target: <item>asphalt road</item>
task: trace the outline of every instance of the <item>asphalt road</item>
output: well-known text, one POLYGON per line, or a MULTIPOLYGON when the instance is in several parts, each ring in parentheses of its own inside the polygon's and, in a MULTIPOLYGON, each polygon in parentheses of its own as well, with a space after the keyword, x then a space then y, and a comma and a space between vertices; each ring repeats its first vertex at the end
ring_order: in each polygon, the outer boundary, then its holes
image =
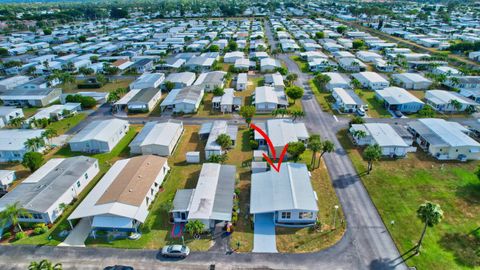
MULTIPOLYGON (((349 249, 337 252, 342 253, 347 252, 352 257, 358 258, 357 265, 352 265, 352 269, 361 269, 373 265, 377 265, 378 269, 406 269, 405 265, 398 259, 400 255, 395 245, 368 194, 346 152, 338 141, 336 134, 340 129, 347 127, 347 123, 338 121, 333 115, 322 111, 315 98, 308 98, 312 93, 308 83, 309 75, 302 73, 295 62, 289 59, 288 55, 283 54, 278 56, 286 64, 289 71, 299 75, 296 84, 306 90, 302 104, 306 116, 304 120, 311 133, 320 134, 322 138, 332 141, 335 145, 335 152, 324 155, 324 159, 334 187, 341 204, 347 223, 346 235, 343 240, 349 242, 349 249)), ((334 245, 333 250, 339 248, 334 245)))

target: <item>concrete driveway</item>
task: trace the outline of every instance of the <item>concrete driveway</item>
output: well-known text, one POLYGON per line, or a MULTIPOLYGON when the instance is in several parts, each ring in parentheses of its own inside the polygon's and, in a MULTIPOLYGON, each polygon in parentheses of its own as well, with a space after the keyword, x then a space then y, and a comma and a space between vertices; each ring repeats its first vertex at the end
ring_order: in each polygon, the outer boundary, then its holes
POLYGON ((254 231, 254 239, 253 252, 260 253, 276 253, 278 252, 276 248, 275 229, 274 218, 272 213, 268 213, 264 214, 255 214, 254 231))
POLYGON ((91 229, 90 222, 88 218, 84 218, 80 220, 80 221, 74 228, 63 242, 58 245, 61 246, 68 246, 81 247, 85 247, 84 243, 87 238, 89 234, 91 229))

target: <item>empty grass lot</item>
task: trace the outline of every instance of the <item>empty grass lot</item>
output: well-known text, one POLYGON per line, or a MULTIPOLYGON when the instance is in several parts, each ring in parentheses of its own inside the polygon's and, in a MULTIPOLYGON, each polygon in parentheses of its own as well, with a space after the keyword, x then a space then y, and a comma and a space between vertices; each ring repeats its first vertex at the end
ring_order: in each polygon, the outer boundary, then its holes
MULTIPOLYGON (((437 270, 464 269, 479 269, 480 265, 479 249, 480 245, 480 235, 475 236, 472 232, 480 227, 480 182, 473 173, 479 163, 475 162, 460 163, 456 162, 443 162, 437 161, 426 155, 421 149, 416 153, 409 153, 407 158, 398 160, 383 160, 375 163, 371 175, 362 175, 362 180, 402 255, 416 245, 424 226, 416 216, 416 211, 419 205, 427 200, 439 204, 444 212, 444 218, 439 225, 428 229, 424 241, 420 255, 411 258, 406 262, 410 266, 415 266, 419 269, 433 269, 437 270), (393 219, 395 225, 389 225, 393 219)), ((355 148, 347 137, 346 131, 339 133, 339 138, 349 154, 359 174, 366 171, 366 162, 362 160, 361 151, 355 148)))
MULTIPOLYGON (((189 188, 195 188, 201 168, 201 164, 187 164, 185 160, 185 153, 189 151, 199 151, 203 152, 203 143, 199 142, 198 130, 199 126, 185 126, 185 130, 172 157, 170 157, 168 162, 171 170, 165 179, 162 185, 163 190, 158 193, 154 202, 151 206, 149 215, 144 225, 141 227, 142 237, 135 241, 126 239, 120 240, 114 240, 109 242, 105 239, 96 239, 88 238, 86 244, 89 246, 98 246, 119 248, 140 249, 157 249, 162 247, 167 244, 181 244, 181 239, 174 239, 170 238, 170 231, 173 225, 169 223, 169 218, 168 207, 173 200, 175 194, 178 189, 189 188)), ((198 240, 194 240, 185 233, 185 243, 193 250, 206 250, 210 247, 212 242, 208 236, 203 236, 198 240)))
POLYGON ((59 135, 63 134, 70 129, 77 125, 87 117, 87 114, 83 113, 78 113, 70 117, 62 119, 63 120, 53 122, 49 124, 47 128, 50 128, 56 131, 59 135))
POLYGON ((110 92, 119 88, 128 88, 130 83, 134 80, 131 79, 115 79, 110 82, 106 84, 102 87, 101 88, 89 89, 78 89, 77 86, 78 80, 76 83, 72 83, 62 84, 58 86, 62 88, 64 93, 74 93, 84 91, 106 92, 110 92))

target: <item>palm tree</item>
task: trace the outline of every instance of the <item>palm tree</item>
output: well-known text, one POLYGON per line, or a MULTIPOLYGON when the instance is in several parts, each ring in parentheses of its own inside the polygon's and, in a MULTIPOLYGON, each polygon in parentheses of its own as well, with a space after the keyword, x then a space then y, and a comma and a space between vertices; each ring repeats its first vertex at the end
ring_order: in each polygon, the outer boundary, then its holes
POLYGON ((320 159, 322 158, 325 153, 330 153, 334 151, 335 150, 335 146, 334 143, 328 140, 326 140, 322 142, 322 145, 320 159))
POLYGON ((28 152, 29 151, 36 152, 36 148, 37 144, 35 138, 30 138, 25 141, 24 145, 28 152))
POLYGON ((0 227, 3 227, 10 221, 13 226, 17 226, 20 231, 24 231, 23 230, 19 222, 19 216, 31 217, 32 215, 27 211, 24 208, 20 207, 19 202, 14 202, 16 203, 7 205, 5 209, 1 212, 0 213, 0 227))
POLYGON ((57 131, 51 128, 47 128, 42 134, 42 136, 48 140, 49 144, 51 144, 51 139, 57 136, 58 136, 58 135, 57 131))
POLYGON ((307 148, 311 150, 312 152, 312 158, 311 163, 310 165, 312 169, 315 168, 316 160, 316 154, 322 149, 322 145, 320 135, 311 135, 308 139, 307 148))
POLYGON ((297 118, 300 118, 305 116, 305 112, 300 110, 297 110, 290 112, 291 116, 293 116, 293 117, 292 121, 295 122, 297 118))
POLYGON ((54 266, 53 263, 49 261, 44 259, 39 262, 34 262, 36 261, 31 262, 28 268, 28 270, 62 270, 62 264, 60 263, 56 263, 54 266))
POLYGON ((379 145, 378 144, 374 144, 369 146, 365 149, 363 154, 368 163, 367 170, 367 174, 369 174, 373 168, 373 162, 379 160, 381 156, 381 149, 379 145))
POLYGON ((10 121, 9 125, 16 128, 20 128, 25 122, 27 120, 23 117, 18 117, 20 118, 15 118, 11 120, 10 121))
POLYGON ((443 211, 440 206, 440 205, 432 203, 433 202, 426 202, 420 205, 417 211, 417 217, 424 223, 424 227, 422 232, 421 237, 416 247, 416 251, 415 254, 418 254, 420 252, 420 248, 426 232, 427 227, 433 227, 439 223, 443 218, 443 211))
POLYGON ((454 109, 458 111, 462 108, 462 104, 457 100, 456 99, 452 99, 451 101, 450 99, 449 105, 451 105, 454 109))

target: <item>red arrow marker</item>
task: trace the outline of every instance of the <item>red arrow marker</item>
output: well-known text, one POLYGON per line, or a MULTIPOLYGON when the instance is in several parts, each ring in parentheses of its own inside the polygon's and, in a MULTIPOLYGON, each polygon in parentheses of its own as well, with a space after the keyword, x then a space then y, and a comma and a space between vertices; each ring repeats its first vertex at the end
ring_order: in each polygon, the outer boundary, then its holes
POLYGON ((263 156, 268 163, 278 172, 280 171, 280 167, 288 148, 288 144, 285 145, 282 151, 278 160, 277 161, 277 166, 275 166, 274 161, 276 158, 277 160, 276 151, 273 145, 273 144, 267 134, 261 129, 257 126, 251 122, 250 127, 252 128, 260 134, 266 141, 272 154, 273 158, 273 160, 270 159, 267 154, 263 153, 263 156))

